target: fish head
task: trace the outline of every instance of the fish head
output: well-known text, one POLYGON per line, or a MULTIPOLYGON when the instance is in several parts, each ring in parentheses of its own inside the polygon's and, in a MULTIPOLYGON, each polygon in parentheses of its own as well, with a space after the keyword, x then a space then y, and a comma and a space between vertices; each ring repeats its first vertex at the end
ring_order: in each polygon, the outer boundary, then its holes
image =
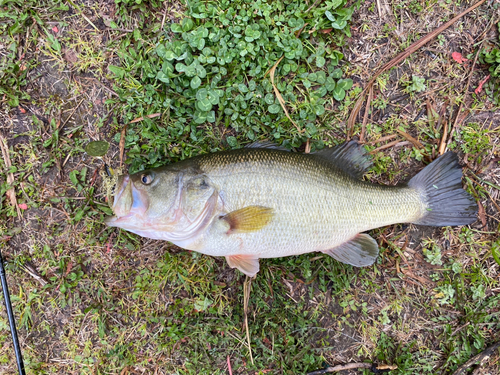
POLYGON ((172 225, 176 202, 178 199, 178 182, 179 174, 174 171, 168 171, 146 170, 130 175, 126 174, 118 177, 117 183, 115 187, 115 193, 112 204, 112 209, 115 216, 106 219, 106 225, 118 227, 137 233, 138 230, 149 229, 160 226, 167 231, 170 223, 172 225))
POLYGON ((112 205, 112 209, 115 216, 106 219, 106 225, 118 227, 149 238, 168 240, 177 243, 194 237, 203 229, 214 214, 218 196, 217 191, 207 176, 195 171, 164 168, 157 168, 119 177, 115 189, 116 193, 112 205))

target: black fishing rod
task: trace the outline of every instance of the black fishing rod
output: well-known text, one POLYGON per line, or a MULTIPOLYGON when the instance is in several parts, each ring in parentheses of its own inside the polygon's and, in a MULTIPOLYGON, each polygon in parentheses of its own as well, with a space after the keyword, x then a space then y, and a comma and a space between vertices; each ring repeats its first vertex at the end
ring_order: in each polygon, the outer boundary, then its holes
POLYGON ((0 276, 2 287, 4 299, 11 331, 18 369, 20 375, 25 375, 24 362, 23 364, 22 354, 20 346, 18 339, 14 316, 10 299, 10 296, 7 284, 7 281, 2 256, 0 251, 0 276))

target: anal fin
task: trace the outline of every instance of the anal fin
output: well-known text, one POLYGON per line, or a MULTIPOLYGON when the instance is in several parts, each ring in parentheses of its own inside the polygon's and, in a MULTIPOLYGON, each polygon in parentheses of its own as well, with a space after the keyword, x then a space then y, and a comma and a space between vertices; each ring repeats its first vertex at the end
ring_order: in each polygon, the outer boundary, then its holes
POLYGON ((259 264, 259 259, 251 255, 233 255, 231 256, 226 256, 226 261, 227 259, 228 265, 232 268, 236 268, 246 275, 250 277, 255 276, 258 272, 260 267, 259 264))
POLYGON ((322 252, 329 255, 338 261, 358 267, 364 267, 372 265, 377 259, 379 252, 378 244, 373 238, 366 234, 359 234, 347 242, 334 248, 322 252))

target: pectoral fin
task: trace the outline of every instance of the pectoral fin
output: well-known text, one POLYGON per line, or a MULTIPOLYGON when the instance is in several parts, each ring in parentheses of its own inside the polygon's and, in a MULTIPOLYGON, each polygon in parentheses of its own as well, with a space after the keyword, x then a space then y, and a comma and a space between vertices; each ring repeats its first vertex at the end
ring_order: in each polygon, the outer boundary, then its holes
POLYGON ((323 251, 323 253, 327 254, 339 261, 348 264, 359 267, 363 267, 372 265, 378 257, 379 250, 378 245, 373 238, 366 234, 359 234, 347 242, 335 248, 323 251))
POLYGON ((231 256, 226 256, 226 259, 230 267, 239 269, 241 272, 250 277, 254 276, 258 273, 259 269, 259 259, 251 255, 235 255, 231 256))
POLYGON ((249 206, 229 213, 221 218, 229 223, 230 228, 227 233, 229 234, 236 233, 246 233, 258 231, 267 225, 271 220, 273 216, 273 209, 261 206, 249 206))

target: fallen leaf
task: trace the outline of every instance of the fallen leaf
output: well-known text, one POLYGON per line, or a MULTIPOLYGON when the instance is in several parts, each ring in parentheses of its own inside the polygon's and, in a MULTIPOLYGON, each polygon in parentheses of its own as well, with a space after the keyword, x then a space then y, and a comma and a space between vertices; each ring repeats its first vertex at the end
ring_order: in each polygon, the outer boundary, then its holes
POLYGON ((19 207, 20 208, 24 210, 28 209, 28 205, 24 203, 18 205, 19 207))
POLYGON ((482 90, 483 86, 488 80, 490 77, 490 75, 489 75, 484 78, 484 79, 480 81, 478 87, 474 90, 475 94, 479 94, 482 90))
POLYGON ((69 49, 65 49, 64 54, 64 56, 65 60, 72 63, 76 63, 78 60, 78 55, 75 50, 69 49))
POLYGON ((333 29, 334 28, 330 28, 326 29, 320 30, 321 33, 326 34, 330 33, 333 29))
POLYGON ((487 228, 487 224, 486 215, 484 207, 480 201, 478 201, 478 214, 483 228, 487 228))
POLYGON ((464 58, 461 53, 457 52, 453 52, 452 54, 452 58, 457 62, 460 64, 461 64, 466 61, 468 61, 468 59, 464 58))

